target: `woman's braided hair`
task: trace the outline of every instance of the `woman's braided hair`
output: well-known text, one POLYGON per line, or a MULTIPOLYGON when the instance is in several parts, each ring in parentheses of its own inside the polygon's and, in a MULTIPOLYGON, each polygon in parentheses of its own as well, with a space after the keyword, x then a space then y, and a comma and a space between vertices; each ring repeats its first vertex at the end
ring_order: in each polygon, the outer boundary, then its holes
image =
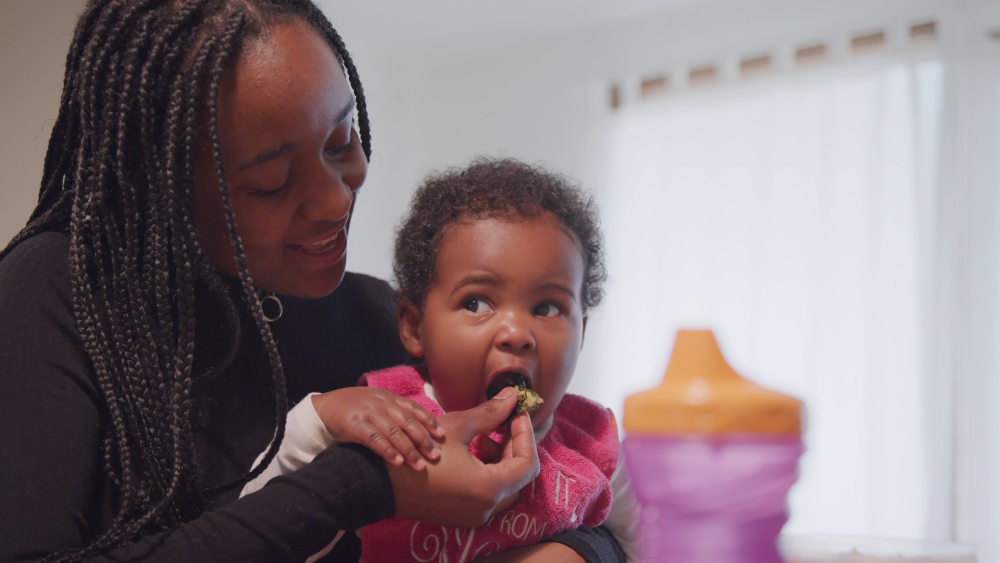
POLYGON ((600 230, 598 210, 593 198, 568 179, 539 165, 532 165, 510 158, 501 159, 481 157, 473 160, 467 168, 455 168, 429 175, 413 196, 408 214, 403 220, 396 233, 393 268, 398 296, 422 307, 436 270, 438 253, 448 227, 461 221, 491 217, 511 218, 534 217, 551 214, 557 224, 580 244, 585 267, 581 301, 584 311, 598 306, 603 299, 603 285, 607 277, 604 263, 603 238, 600 230))
POLYGON ((105 469, 118 488, 119 506, 110 527, 84 547, 52 555, 49 560, 69 561, 108 551, 143 534, 171 528, 202 513, 204 495, 234 488, 259 474, 274 457, 283 438, 287 404, 284 374, 276 343, 262 313, 259 296, 248 273, 223 170, 216 104, 221 81, 242 45, 278 21, 299 18, 311 25, 338 55, 354 91, 363 150, 370 159, 370 132, 365 100, 356 69, 342 41, 320 10, 310 0, 90 0, 79 20, 67 58, 60 108, 48 145, 38 204, 25 227, 0 254, 0 260, 22 241, 45 231, 69 232, 73 312, 108 413, 103 452, 105 469), (240 343, 238 310, 225 285, 201 247, 193 212, 194 143, 198 126, 207 122, 242 289, 268 354, 275 393, 276 436, 262 463, 236 481, 212 486, 199 482, 194 456, 192 424, 192 389, 199 374, 192 373, 195 351, 195 282, 200 279, 224 305, 232 334, 227 357, 211 371, 221 370, 233 358, 240 343))

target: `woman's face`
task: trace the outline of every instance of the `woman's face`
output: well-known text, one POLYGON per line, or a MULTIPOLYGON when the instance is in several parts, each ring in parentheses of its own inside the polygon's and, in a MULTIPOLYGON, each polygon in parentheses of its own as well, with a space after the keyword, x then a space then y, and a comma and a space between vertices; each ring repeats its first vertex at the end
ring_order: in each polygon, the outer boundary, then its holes
MULTIPOLYGON (((345 270, 348 228, 357 193, 367 174, 367 162, 352 123, 354 99, 337 56, 312 27, 298 19, 273 26, 260 37, 246 42, 233 68, 222 81, 218 102, 219 130, 225 174, 250 274, 258 287, 274 292, 314 299, 329 294, 339 285, 345 270)), ((203 128, 197 141, 195 163, 194 208, 202 245, 215 266, 230 277, 237 277, 237 268, 216 174, 208 127, 203 128)))

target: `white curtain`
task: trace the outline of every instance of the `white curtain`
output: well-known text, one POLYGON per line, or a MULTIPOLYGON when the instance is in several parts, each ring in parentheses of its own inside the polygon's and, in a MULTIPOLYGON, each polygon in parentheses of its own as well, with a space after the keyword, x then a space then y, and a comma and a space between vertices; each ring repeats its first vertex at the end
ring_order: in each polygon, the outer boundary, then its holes
POLYGON ((605 306, 598 313, 588 340, 598 376, 590 378, 588 393, 619 406, 628 394, 654 386, 662 376, 677 328, 713 328, 730 363, 747 378, 802 398, 808 406, 806 445, 799 482, 791 493, 788 531, 858 534, 918 538, 945 534, 939 511, 950 510, 951 410, 936 403, 926 348, 932 311, 928 304, 935 264, 936 207, 945 72, 941 59, 908 60, 896 58, 813 72, 629 107, 621 112, 611 141, 612 180, 602 199, 611 281, 605 306))
POLYGON ((800 482, 791 490, 789 531, 953 540, 980 546, 980 563, 1000 563, 1000 45, 987 39, 974 5, 947 14, 939 47, 913 53, 899 52, 743 84, 684 92, 620 109, 609 141, 610 179, 600 194, 611 277, 605 305, 594 313, 575 390, 620 408, 626 396, 659 384, 678 328, 713 328, 731 365, 748 378, 804 399, 808 412, 800 482))
POLYGON ((983 32, 983 21, 995 22, 985 4, 971 4, 964 17, 956 18, 955 40, 945 60, 949 78, 946 82, 941 186, 939 205, 943 232, 937 241, 940 255, 938 284, 944 289, 937 304, 940 331, 937 359, 943 373, 949 374, 954 400, 954 454, 948 458, 954 463, 952 537, 981 546, 980 563, 1000 563, 1000 42, 983 32))

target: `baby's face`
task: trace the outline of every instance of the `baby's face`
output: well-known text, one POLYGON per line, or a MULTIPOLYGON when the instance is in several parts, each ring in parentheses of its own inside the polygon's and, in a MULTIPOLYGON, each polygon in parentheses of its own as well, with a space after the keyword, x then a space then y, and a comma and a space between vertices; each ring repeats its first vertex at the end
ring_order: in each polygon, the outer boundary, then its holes
POLYGON ((436 272, 422 314, 412 309, 401 314, 401 322, 412 327, 410 338, 405 327, 400 328, 409 353, 424 357, 438 398, 445 411, 469 409, 487 400, 486 392, 492 382, 520 372, 545 402, 530 416, 536 425, 547 419, 562 399, 574 371, 583 340, 585 319, 580 300, 585 266, 579 245, 548 214, 533 218, 471 220, 448 227, 438 253, 436 272))

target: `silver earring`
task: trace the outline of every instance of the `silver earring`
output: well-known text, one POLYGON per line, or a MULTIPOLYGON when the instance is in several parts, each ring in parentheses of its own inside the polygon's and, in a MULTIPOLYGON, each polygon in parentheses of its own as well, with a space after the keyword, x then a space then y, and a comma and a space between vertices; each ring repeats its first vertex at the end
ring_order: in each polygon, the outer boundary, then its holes
MULTIPOLYGON (((273 292, 268 292, 261 300, 261 311, 264 318, 267 322, 274 322, 280 319, 283 313, 283 306, 281 302, 273 292), (273 305, 277 307, 277 312, 273 316, 269 316, 264 305, 270 301, 273 301, 273 305)), ((273 306, 269 308, 273 308, 273 306)))

